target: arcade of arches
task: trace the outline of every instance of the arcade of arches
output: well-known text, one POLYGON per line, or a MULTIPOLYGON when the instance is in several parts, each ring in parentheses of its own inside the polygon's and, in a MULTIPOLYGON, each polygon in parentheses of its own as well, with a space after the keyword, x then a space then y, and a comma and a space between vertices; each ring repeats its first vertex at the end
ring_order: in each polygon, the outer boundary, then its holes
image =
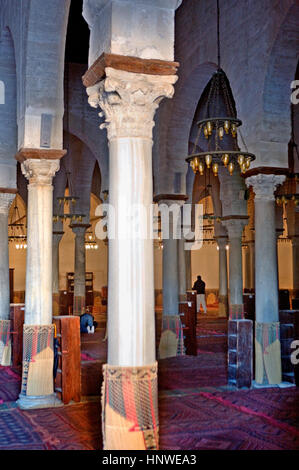
POLYGON ((220 1, 221 68, 227 76, 235 117, 243 121, 238 151, 251 152, 256 157, 244 171, 220 163, 196 172, 185 160, 194 150, 205 152, 197 138, 198 122, 203 119, 211 78, 217 71, 217 1, 185 0, 0 0, 0 449, 176 449, 299 449, 298 407, 299 347, 299 100, 298 96, 299 6, 296 0, 248 2, 220 1), (134 205, 158 209, 176 206, 180 215, 190 205, 189 231, 195 227, 197 208, 203 211, 200 249, 192 249, 194 238, 176 237, 170 216, 166 230, 160 217, 154 217, 156 237, 133 238, 133 228, 144 223, 140 211, 128 217, 125 209, 134 205), (112 237, 107 222, 107 204, 114 208, 113 221, 127 237, 112 237), (205 283, 206 311, 195 285, 198 274, 205 283), (86 330, 83 323, 85 313, 94 317, 86 330))

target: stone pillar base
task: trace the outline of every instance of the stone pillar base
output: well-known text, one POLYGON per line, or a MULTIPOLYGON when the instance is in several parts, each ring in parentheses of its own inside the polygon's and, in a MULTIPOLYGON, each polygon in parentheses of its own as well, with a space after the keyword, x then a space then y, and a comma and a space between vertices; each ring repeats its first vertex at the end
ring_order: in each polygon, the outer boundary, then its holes
POLYGON ((152 365, 139 367, 131 367, 111 366, 107 364, 103 366, 102 405, 102 426, 104 450, 157 450, 159 445, 158 442, 159 437, 158 406, 157 363, 152 365))
POLYGON ((183 328, 181 321, 180 315, 163 315, 162 320, 162 330, 159 347, 159 359, 178 356, 185 355, 183 328))
POLYGON ((219 310, 218 317, 221 318, 227 318, 228 314, 228 296, 223 295, 219 295, 219 310))
POLYGON ((229 319, 232 320, 243 320, 244 318, 244 308, 243 304, 231 304, 229 307, 229 319))
POLYGON ((41 396, 43 401, 45 396, 52 396, 54 392, 53 366, 54 360, 53 343, 54 325, 24 325, 23 330, 23 358, 22 381, 20 398, 34 397, 33 400, 41 396))
POLYGON ((10 320, 6 320, 0 319, 0 365, 3 366, 10 366, 11 364, 11 347, 10 326, 10 320))
POLYGON ((257 383, 265 385, 270 384, 277 384, 281 383, 282 379, 281 356, 280 331, 280 322, 266 323, 255 322, 255 379, 257 383))
POLYGON ((250 320, 228 320, 228 383, 239 388, 250 388, 252 383, 253 367, 252 361, 253 345, 253 322, 250 320))
POLYGON ((63 403, 56 396, 56 394, 41 396, 25 396, 21 394, 20 393, 18 401, 17 399, 17 404, 19 408, 25 410, 32 409, 49 408, 54 407, 63 406, 63 403))
POLYGON ((59 307, 60 309, 60 294, 58 293, 53 293, 52 298, 53 311, 53 315, 57 316, 58 315, 60 314, 59 307))
POLYGON ((73 313, 73 315, 81 315, 85 313, 85 297, 83 296, 74 296, 73 313))

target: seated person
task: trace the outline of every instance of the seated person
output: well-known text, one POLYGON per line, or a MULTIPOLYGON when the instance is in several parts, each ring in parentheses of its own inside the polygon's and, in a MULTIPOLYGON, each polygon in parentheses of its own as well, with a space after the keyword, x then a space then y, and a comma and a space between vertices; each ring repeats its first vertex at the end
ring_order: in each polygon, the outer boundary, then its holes
POLYGON ((94 317, 89 313, 84 313, 84 314, 80 316, 80 329, 81 333, 94 333, 95 329, 96 325, 97 326, 96 322, 94 322, 94 317))

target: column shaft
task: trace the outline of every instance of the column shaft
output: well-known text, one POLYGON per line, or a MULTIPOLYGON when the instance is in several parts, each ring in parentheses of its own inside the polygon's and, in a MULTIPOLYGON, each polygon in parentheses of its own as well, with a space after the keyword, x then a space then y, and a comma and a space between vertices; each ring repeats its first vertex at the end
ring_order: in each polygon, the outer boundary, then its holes
MULTIPOLYGON (((6 211, 0 211, 0 320, 5 320, 9 319, 10 303, 9 275, 9 263, 8 240, 8 206, 6 211)), ((0 194, 1 199, 2 194, 0 194)))
POLYGON ((48 150, 50 159, 42 158, 22 158, 22 171, 29 181, 28 188, 27 233, 26 295, 25 300, 25 319, 23 339, 23 362, 21 391, 18 402, 22 409, 55 406, 55 399, 53 377, 53 363, 54 359, 53 346, 54 328, 52 324, 52 267, 53 193, 52 179, 59 167, 59 160, 63 155, 65 151, 48 150), (55 153, 56 158, 51 159, 51 152, 55 153))
POLYGON ((86 285, 86 258, 85 239, 85 235, 86 229, 90 226, 87 224, 73 224, 70 226, 75 234, 75 250, 74 283, 74 290, 73 313, 75 315, 82 315, 85 311, 86 285))
POLYGON ((228 309, 228 290, 227 267, 227 251, 226 247, 227 243, 227 238, 223 239, 219 239, 217 240, 219 248, 219 317, 227 317, 228 309))
POLYGON ((27 237, 26 286, 25 309, 25 324, 32 325, 48 325, 52 323, 52 211, 52 199, 53 188, 52 184, 41 184, 34 182, 28 185, 27 237))
POLYGON ((187 283, 186 274, 186 250, 184 249, 185 241, 183 237, 182 238, 178 240, 178 260, 179 282, 179 300, 182 301, 186 300, 187 283))
POLYGON ((61 239, 63 235, 63 232, 56 232, 53 234, 52 251, 52 286, 53 308, 53 315, 59 315, 59 304, 60 300, 59 281, 59 248, 61 239))
POLYGON ((163 315, 178 315, 179 289, 178 262, 178 240, 173 238, 171 227, 170 226, 169 235, 169 239, 163 239, 163 315))
POLYGON ((135 236, 134 230, 138 227, 144 229, 145 222, 142 211, 133 211, 130 224, 128 221, 128 210, 134 206, 140 205, 149 211, 153 196, 152 181, 152 143, 150 139, 129 137, 110 139, 110 177, 109 202, 114 209, 116 235, 119 230, 124 234, 109 240, 109 268, 108 301, 109 308, 108 323, 109 340, 108 345, 108 361, 109 365, 132 366, 140 366, 153 363, 155 359, 154 287, 153 252, 153 240, 147 238, 143 239, 135 236))
POLYGON ((110 205, 108 234, 109 239, 108 326, 108 364, 104 365, 103 401, 102 416, 104 449, 146 450, 158 448, 158 412, 157 365, 155 355, 154 266, 153 238, 152 215, 153 192, 152 179, 152 130, 154 123, 153 118, 159 102, 165 96, 171 97, 174 91, 175 76, 159 76, 129 72, 105 67, 105 79, 88 89, 89 103, 93 106, 102 108, 105 121, 100 128, 107 127, 109 144, 109 201, 110 205), (119 400, 120 392, 131 405, 124 408, 119 400))
POLYGON ((277 262, 277 244, 275 226, 275 214, 274 201, 270 201, 261 199, 256 199, 255 206, 255 244, 256 256, 255 260, 256 274, 256 321, 265 323, 276 322, 279 320, 278 309, 278 292, 277 287, 278 283, 277 262))
POLYGON ((293 297, 299 298, 299 237, 294 236, 292 239, 292 245, 293 265, 293 297))
POLYGON ((276 187, 284 181, 285 177, 268 174, 261 174, 247 178, 246 183, 248 186, 252 185, 255 193, 255 276, 256 310, 255 344, 256 360, 255 375, 256 382, 260 384, 275 384, 280 383, 282 378, 279 321, 278 296, 277 244, 276 231, 275 208, 274 192, 276 187))
POLYGON ((10 326, 10 295, 9 272, 9 258, 8 235, 8 214, 11 203, 15 196, 14 194, 8 192, 0 193, 0 366, 9 366, 11 363, 11 349, 10 326))

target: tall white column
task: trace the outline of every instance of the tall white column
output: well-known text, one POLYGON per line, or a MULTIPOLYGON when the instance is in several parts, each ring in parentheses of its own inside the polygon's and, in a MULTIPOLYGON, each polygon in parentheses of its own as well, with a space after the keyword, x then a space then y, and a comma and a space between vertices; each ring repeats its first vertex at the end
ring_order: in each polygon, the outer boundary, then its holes
POLYGON ((244 227, 247 224, 248 216, 243 217, 229 218, 222 222, 227 229, 229 240, 229 319, 241 319, 244 317, 243 306, 243 283, 242 260, 242 234, 244 227))
POLYGON ((162 268, 163 280, 163 310, 161 336, 159 346, 159 359, 185 354, 183 336, 183 330, 181 320, 179 314, 179 302, 186 294, 186 266, 184 242, 181 225, 182 219, 182 207, 187 197, 183 195, 165 194, 155 196, 155 201, 159 203, 159 207, 161 214, 163 245, 163 264, 162 268))
POLYGON ((228 287, 227 266, 227 251, 226 246, 227 248, 228 241, 227 237, 218 237, 217 242, 219 249, 219 317, 227 317, 228 311, 228 287))
POLYGON ((256 351, 256 382, 262 384, 276 384, 281 382, 281 360, 279 326, 278 291, 277 253, 276 240, 275 205, 274 192, 277 186, 283 183, 285 176, 281 175, 259 174, 246 179, 247 186, 252 186, 255 193, 255 267, 256 313, 255 343, 256 351))
POLYGON ((59 315, 59 295, 60 297, 59 290, 59 248, 62 237, 65 232, 59 231, 55 231, 57 232, 53 232, 52 258, 52 277, 53 281, 52 283, 53 305, 53 315, 59 315))
MULTIPOLYGON (((177 76, 162 76, 128 72, 107 67, 105 70, 106 78, 87 90, 90 104, 95 107, 100 106, 107 121, 100 127, 107 127, 110 159, 109 174, 109 202, 115 215, 109 214, 109 270, 108 293, 108 363, 104 369, 104 388, 111 382, 111 374, 118 377, 120 381, 124 373, 130 382, 133 368, 136 374, 132 384, 133 388, 143 387, 140 376, 147 376, 147 383, 152 385, 153 409, 148 411, 150 416, 157 407, 155 337, 153 242, 152 224, 150 217, 153 199, 152 162, 152 131, 154 124, 153 118, 159 103, 163 97, 172 97, 177 76), (115 236, 111 233, 114 224, 115 236)), ((109 449, 137 449, 148 448, 143 439, 139 441, 139 435, 129 431, 132 425, 123 411, 121 403, 115 403, 109 388, 109 394, 105 392, 104 424, 104 448, 109 449)), ((157 448, 158 443, 154 424, 150 431, 153 448, 157 448)), ((136 409, 142 407, 145 411, 148 406, 137 397, 134 400, 136 409)))
POLYGON ((139 205, 149 210, 153 200, 152 173, 152 132, 154 114, 162 97, 172 97, 176 76, 160 76, 127 72, 106 67, 106 78, 88 90, 90 96, 89 101, 91 105, 102 107, 106 118, 106 123, 100 127, 107 127, 110 153, 109 202, 115 213, 115 230, 124 234, 109 240, 108 335, 108 361, 109 365, 130 366, 139 366, 151 364, 155 361, 154 290, 153 259, 153 240, 148 238, 149 232, 144 238, 135 236, 136 227, 144 227, 144 217, 141 211, 136 210, 128 220, 128 210, 139 205))
POLYGON ((169 239, 163 239, 163 308, 163 315, 178 315, 179 289, 178 260, 178 239, 173 239, 171 235, 169 239))
POLYGON ((85 235, 87 228, 91 226, 88 224, 73 224, 70 226, 75 234, 75 255, 74 278, 74 291, 73 314, 76 315, 80 315, 85 312, 86 283, 86 258, 85 239, 85 235))
POLYGON ((5 366, 9 366, 11 357, 10 325, 10 296, 9 273, 9 259, 8 236, 8 219, 9 209, 15 196, 15 191, 11 190, 13 192, 0 192, 0 365, 5 366))
MULTIPOLYGON (((163 244, 163 263, 162 267, 163 283, 163 316, 171 316, 178 315, 179 310, 178 306, 180 290, 179 287, 179 239, 175 235, 176 228, 173 225, 173 215, 170 211, 169 216, 169 220, 168 231, 167 228, 165 233, 162 228, 163 244)), ((160 199, 160 204, 170 207, 179 201, 169 199, 160 199)))
POLYGON ((183 237, 182 238, 178 240, 178 264, 179 286, 179 300, 181 301, 185 301, 186 299, 187 284, 186 273, 186 259, 184 246, 185 242, 185 241, 183 237))
POLYGON ((250 274, 249 281, 249 288, 253 290, 255 289, 255 241, 253 240, 249 242, 249 249, 248 247, 249 253, 250 271, 249 276, 250 274))
POLYGON ((53 336, 54 328, 52 324, 52 267, 53 191, 52 180, 59 167, 59 160, 63 155, 65 151, 49 151, 57 157, 53 159, 37 158, 24 158, 21 167, 23 173, 28 180, 27 244, 26 284, 25 307, 25 320, 23 340, 23 360, 22 387, 18 403, 21 408, 36 408, 52 406, 55 402, 55 396, 53 390, 53 336))
POLYGON ((294 297, 298 298, 299 294, 299 236, 298 235, 292 237, 292 245, 293 265, 293 297, 294 297))
POLYGON ((185 254, 186 270, 186 290, 191 290, 192 288, 192 270, 191 259, 191 255, 192 251, 190 250, 185 250, 185 254))

